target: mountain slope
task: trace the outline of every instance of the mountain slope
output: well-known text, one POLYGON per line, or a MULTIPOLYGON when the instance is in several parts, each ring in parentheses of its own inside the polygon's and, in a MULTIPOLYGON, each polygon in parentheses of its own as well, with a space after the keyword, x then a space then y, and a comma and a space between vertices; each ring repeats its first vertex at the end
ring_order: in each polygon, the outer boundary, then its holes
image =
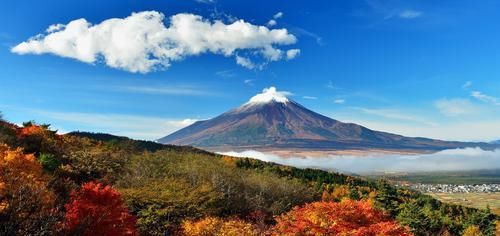
POLYGON ((356 124, 341 122, 316 113, 289 99, 272 87, 255 96, 247 103, 210 120, 199 121, 189 126, 158 140, 161 143, 165 143, 181 145, 189 145, 208 148, 215 150, 219 149, 270 148, 324 149, 366 149, 371 148, 386 149, 435 150, 472 146, 480 146, 488 148, 489 144, 475 143, 450 142, 423 138, 411 138, 384 132, 375 131, 356 124))

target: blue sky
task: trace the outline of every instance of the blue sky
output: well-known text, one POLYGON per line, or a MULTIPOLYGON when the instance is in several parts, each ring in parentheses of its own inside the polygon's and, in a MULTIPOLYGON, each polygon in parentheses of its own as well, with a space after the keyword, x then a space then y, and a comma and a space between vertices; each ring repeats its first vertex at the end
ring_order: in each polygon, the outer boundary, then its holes
POLYGON ((291 98, 313 110, 342 121, 359 123, 370 128, 413 136, 421 136, 451 140, 500 140, 500 28, 499 1, 352 1, 270 1, 197 0, 37 1, 3 1, 0 14, 0 110, 8 120, 18 123, 29 120, 48 123, 63 132, 81 130, 106 132, 144 139, 157 139, 196 120, 211 118, 243 103, 266 87, 276 86, 278 90, 292 92, 291 98), (70 25, 74 25, 83 31, 70 31, 70 25), (64 37, 50 37, 62 32, 64 37))

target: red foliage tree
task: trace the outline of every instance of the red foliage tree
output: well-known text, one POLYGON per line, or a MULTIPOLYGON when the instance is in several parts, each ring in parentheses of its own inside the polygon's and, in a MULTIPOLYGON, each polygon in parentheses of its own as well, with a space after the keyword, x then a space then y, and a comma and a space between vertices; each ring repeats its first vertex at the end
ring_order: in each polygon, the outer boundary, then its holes
POLYGON ((70 202, 65 205, 66 210, 66 214, 64 218, 63 227, 66 232, 70 234, 87 235, 105 235, 109 236, 128 235, 137 235, 135 227, 136 219, 129 214, 128 210, 124 205, 119 193, 109 186, 104 186, 100 183, 90 182, 82 185, 82 189, 71 193, 70 202))
POLYGON ((273 230, 273 235, 332 235, 367 236, 376 236, 380 235, 389 236, 407 236, 412 234, 408 230, 389 218, 387 214, 378 210, 373 207, 371 202, 367 201, 356 201, 347 199, 340 202, 318 202, 307 204, 302 207, 296 207, 289 212, 277 218, 277 223, 273 230))

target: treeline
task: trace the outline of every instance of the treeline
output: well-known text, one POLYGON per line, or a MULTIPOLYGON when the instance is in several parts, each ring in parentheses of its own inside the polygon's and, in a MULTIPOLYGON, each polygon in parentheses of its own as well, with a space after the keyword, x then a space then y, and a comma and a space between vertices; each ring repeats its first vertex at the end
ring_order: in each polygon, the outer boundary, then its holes
POLYGON ((145 141, 138 141, 116 136, 81 132, 59 135, 48 126, 27 122, 21 127, 0 120, 0 235, 244 235, 293 235, 316 234, 373 235, 461 235, 479 232, 483 235, 494 235, 495 216, 488 212, 454 205, 444 204, 428 196, 406 189, 395 188, 385 181, 374 182, 351 176, 311 169, 301 169, 249 159, 243 159, 217 155, 191 147, 180 147, 145 141), (337 222, 340 217, 344 220, 341 225, 337 222))

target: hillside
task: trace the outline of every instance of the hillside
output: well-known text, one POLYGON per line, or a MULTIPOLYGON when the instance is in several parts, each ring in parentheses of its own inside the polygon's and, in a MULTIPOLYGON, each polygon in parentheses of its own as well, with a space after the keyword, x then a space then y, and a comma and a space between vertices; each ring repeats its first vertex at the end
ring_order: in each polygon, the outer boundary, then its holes
POLYGON ((352 123, 344 123, 316 113, 291 100, 272 87, 253 97, 250 101, 235 109, 229 111, 212 119, 197 122, 158 140, 162 144, 189 145, 216 151, 251 149, 297 149, 320 150, 332 150, 353 149, 357 150, 374 149, 423 151, 436 151, 448 149, 479 146, 485 149, 495 148, 494 144, 480 143, 453 142, 424 138, 413 138, 374 130, 352 123))
MULTIPOLYGON (((496 217, 485 211, 442 203, 428 196, 406 189, 396 188, 384 181, 370 181, 361 178, 311 169, 301 169, 245 158, 241 159, 213 154, 194 148, 163 145, 104 134, 78 132, 60 136, 49 129, 49 125, 40 125, 30 122, 21 127, 5 122, 0 123, 0 235, 61 235, 90 234, 101 235, 105 232, 114 232, 118 235, 164 235, 168 232, 175 235, 204 235, 199 230, 203 232, 222 232, 208 230, 226 230, 234 235, 263 235, 271 233, 283 234, 284 227, 294 226, 294 232, 309 232, 297 222, 288 220, 287 215, 300 215, 307 218, 302 211, 325 215, 324 209, 358 209, 345 214, 355 214, 343 219, 348 221, 363 216, 363 222, 373 222, 363 226, 346 221, 347 228, 338 228, 333 224, 328 232, 368 232, 386 235, 410 235, 407 230, 416 235, 436 234, 444 230, 458 236, 471 225, 476 226, 486 235, 490 235, 496 217), (212 224, 221 224, 221 228, 210 228, 212 224)), ((330 218, 324 218, 323 226, 333 223, 330 218)))

